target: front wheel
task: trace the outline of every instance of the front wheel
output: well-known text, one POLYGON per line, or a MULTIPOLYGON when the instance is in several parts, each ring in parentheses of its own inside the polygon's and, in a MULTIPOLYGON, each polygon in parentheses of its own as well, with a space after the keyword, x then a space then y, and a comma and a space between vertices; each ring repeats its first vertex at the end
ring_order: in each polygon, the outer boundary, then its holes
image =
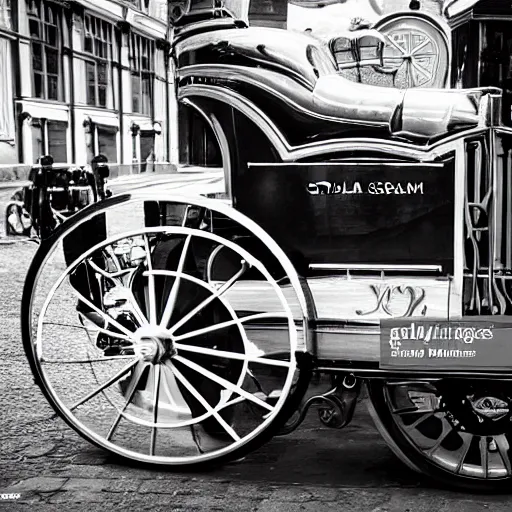
POLYGON ((152 201, 122 196, 85 210, 68 221, 40 249, 28 274, 23 301, 23 333, 25 350, 38 384, 57 413, 83 437, 110 452, 136 461, 180 467, 236 459, 262 444, 286 421, 304 391, 309 377, 299 366, 295 354, 305 346, 307 334, 302 288, 290 262, 269 236, 243 215, 214 201, 198 199, 198 205, 167 198, 156 205, 167 214, 155 217, 159 226, 143 215, 152 201), (90 249, 69 259, 69 240, 91 240, 90 249), (89 232, 95 218, 101 218, 106 228, 106 239, 89 232), (256 240, 251 251, 243 247, 242 240, 256 240), (126 232, 127 223, 134 227, 126 232))
POLYGON ((512 383, 507 381, 496 381, 442 379, 434 381, 374 380, 368 383, 370 410, 377 427, 392 450, 410 468, 426 475, 450 487, 474 491, 493 491, 509 489, 512 482, 511 450, 512 436, 512 383))

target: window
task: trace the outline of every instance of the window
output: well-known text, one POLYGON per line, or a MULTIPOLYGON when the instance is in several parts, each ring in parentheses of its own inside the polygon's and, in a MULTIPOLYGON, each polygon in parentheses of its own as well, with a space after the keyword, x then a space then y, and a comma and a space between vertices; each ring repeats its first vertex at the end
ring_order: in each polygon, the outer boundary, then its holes
POLYGON ((149 14, 151 0, 125 0, 126 2, 136 9, 140 10, 145 13, 149 14))
POLYGON ((27 7, 32 51, 32 60, 34 97, 50 100, 62 100, 61 83, 61 26, 60 21, 61 9, 53 3, 47 3, 42 0, 29 0, 27 7))
POLYGON ((154 42, 144 38, 136 34, 132 34, 131 39, 130 52, 132 83, 132 93, 133 99, 132 108, 133 112, 150 116, 152 113, 153 84, 154 72, 154 42))
POLYGON ((55 163, 67 163, 68 159, 67 150, 67 135, 68 123, 63 121, 56 121, 44 119, 33 119, 31 125, 33 149, 32 148, 33 158, 33 162, 36 164, 40 156, 47 155, 51 155, 54 159, 55 163))
POLYGON ((12 28, 11 21, 11 0, 0 0, 0 28, 10 29, 12 28))
POLYGON ((87 105, 110 108, 114 108, 113 81, 112 75, 113 47, 113 30, 112 25, 105 21, 86 15, 84 25, 84 52, 90 54, 94 59, 86 62, 87 105))

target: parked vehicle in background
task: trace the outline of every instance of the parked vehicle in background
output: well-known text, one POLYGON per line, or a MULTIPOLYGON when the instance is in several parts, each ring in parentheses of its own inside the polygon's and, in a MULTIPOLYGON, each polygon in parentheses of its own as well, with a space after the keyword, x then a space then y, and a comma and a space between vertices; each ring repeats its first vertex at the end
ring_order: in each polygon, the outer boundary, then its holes
POLYGON ((7 205, 5 214, 7 235, 13 235, 34 236, 39 239, 48 238, 55 229, 65 220, 87 206, 109 197, 110 193, 105 186, 109 173, 106 156, 102 155, 95 157, 90 166, 54 166, 51 154, 40 158, 39 165, 32 168, 29 175, 31 184, 15 192, 12 197, 12 201, 7 205))

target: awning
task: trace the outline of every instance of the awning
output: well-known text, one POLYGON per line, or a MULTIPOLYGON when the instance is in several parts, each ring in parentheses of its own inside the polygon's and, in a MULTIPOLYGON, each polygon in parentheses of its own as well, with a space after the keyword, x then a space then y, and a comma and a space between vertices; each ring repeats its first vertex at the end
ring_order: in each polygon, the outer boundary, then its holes
MULTIPOLYGON (((131 125, 136 125, 140 131, 154 131, 154 125, 153 121, 149 120, 150 119, 133 117, 129 119, 130 126, 131 125)), ((159 122, 160 126, 163 123, 159 122)))
POLYGON ((119 121, 117 116, 103 116, 94 114, 92 115, 86 115, 84 119, 90 119, 94 124, 103 126, 107 126, 119 129, 119 121))
POLYGON ((69 122, 69 115, 67 109, 57 108, 50 106, 31 103, 25 101, 21 102, 22 112, 28 113, 32 118, 39 119, 47 119, 51 121, 58 121, 69 122))
POLYGON ((475 5, 481 0, 444 0, 443 8, 443 12, 448 19, 458 15, 470 9, 475 5))

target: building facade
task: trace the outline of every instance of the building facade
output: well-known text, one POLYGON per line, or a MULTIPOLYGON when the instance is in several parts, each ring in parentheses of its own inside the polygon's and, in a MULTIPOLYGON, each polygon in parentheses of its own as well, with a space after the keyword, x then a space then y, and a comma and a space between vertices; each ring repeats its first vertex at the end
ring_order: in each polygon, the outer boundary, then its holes
POLYGON ((109 162, 128 167, 131 173, 154 169, 156 165, 163 169, 176 159, 175 127, 176 111, 171 73, 169 69, 169 38, 166 0, 0 0, 0 150, 0 164, 14 163, 34 164, 41 154, 52 154, 56 163, 87 164, 98 153, 106 154, 109 162))

